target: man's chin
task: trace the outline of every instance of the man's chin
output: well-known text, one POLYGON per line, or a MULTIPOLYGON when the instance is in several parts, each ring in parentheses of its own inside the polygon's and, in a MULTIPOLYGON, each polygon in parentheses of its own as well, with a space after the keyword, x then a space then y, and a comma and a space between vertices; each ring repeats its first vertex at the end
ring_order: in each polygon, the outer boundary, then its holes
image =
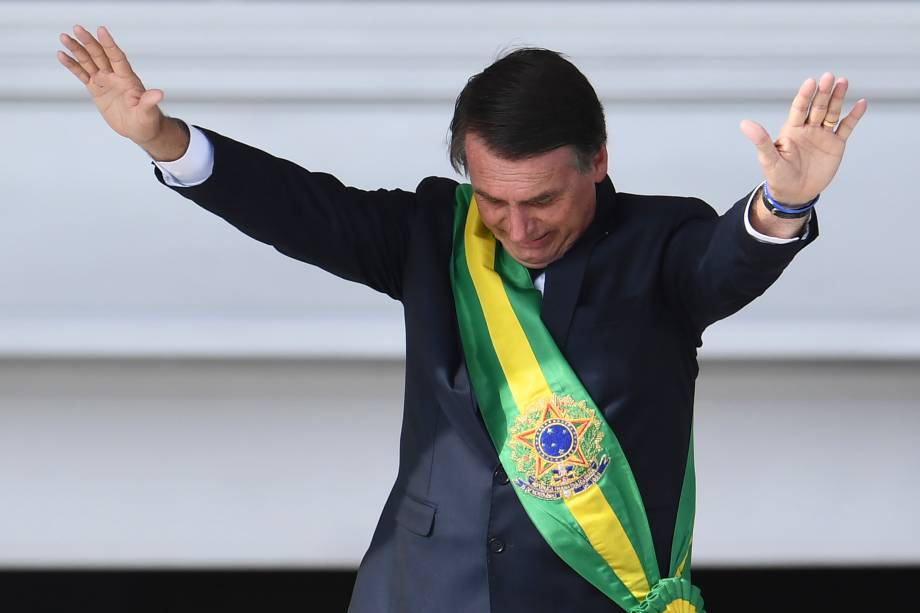
POLYGON ((523 256, 520 254, 516 254, 509 251, 509 255, 516 261, 526 267, 532 269, 544 268, 553 260, 547 256, 541 256, 537 257, 533 256, 523 256))
POLYGON ((515 245, 511 248, 503 244, 505 248, 514 260, 528 268, 534 269, 539 268, 544 268, 557 258, 555 246, 554 242, 546 240, 546 244, 541 245, 537 248, 525 248, 515 245))

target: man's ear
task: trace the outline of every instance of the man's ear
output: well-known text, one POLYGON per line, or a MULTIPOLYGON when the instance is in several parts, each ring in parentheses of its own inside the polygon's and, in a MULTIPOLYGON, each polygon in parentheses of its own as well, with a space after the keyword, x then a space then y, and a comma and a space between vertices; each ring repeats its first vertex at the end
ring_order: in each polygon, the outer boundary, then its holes
POLYGON ((594 183, 598 183, 604 180, 608 171, 608 157, 606 145, 604 142, 600 147, 593 160, 593 177, 594 183))

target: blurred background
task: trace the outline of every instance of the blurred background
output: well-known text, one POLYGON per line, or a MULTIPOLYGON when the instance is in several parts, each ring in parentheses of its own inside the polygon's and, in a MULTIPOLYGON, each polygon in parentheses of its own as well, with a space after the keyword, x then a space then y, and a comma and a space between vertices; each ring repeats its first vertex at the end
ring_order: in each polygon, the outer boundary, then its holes
POLYGON ((698 505, 693 556, 709 611, 738 610, 732 595, 788 581, 806 588, 835 581, 853 597, 852 582, 865 582, 873 599, 903 578, 920 579, 920 448, 920 299, 917 189, 920 97, 920 4, 913 2, 231 2, 0 2, 0 179, 0 576, 0 586, 17 610, 50 610, 64 602, 117 610, 141 597, 177 611, 197 597, 226 609, 294 610, 315 602, 317 588, 331 599, 327 611, 344 610, 354 576, 396 472, 404 363, 400 304, 280 254, 156 182, 148 155, 107 128, 80 82, 56 61, 59 33, 106 24, 147 86, 164 90, 163 111, 359 186, 412 189, 427 175, 453 177, 445 147, 455 98, 467 80, 512 46, 537 45, 564 52, 593 82, 607 113, 611 178, 618 191, 698 196, 722 212, 761 181, 753 147, 737 128, 741 119, 755 119, 776 138, 799 84, 828 70, 851 80, 845 111, 864 96, 870 109, 850 139, 842 167, 818 206, 820 234, 764 296, 705 333, 696 398, 698 505), (337 442, 345 427, 363 454, 343 453, 337 442))

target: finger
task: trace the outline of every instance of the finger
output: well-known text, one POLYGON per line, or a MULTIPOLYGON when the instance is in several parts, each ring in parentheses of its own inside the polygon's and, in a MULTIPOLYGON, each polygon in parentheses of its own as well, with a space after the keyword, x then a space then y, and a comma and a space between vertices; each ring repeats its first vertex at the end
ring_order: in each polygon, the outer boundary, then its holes
POLYGON ((79 42, 65 33, 61 33, 59 39, 64 46, 71 52, 85 72, 90 76, 98 72, 98 68, 91 58, 89 54, 79 42))
POLYGON ((102 47, 92 35, 79 24, 73 27, 77 38, 86 48, 93 61, 101 72, 113 72, 108 59, 102 47))
POLYGON ((809 104, 813 95, 816 83, 813 78, 808 78, 801 85, 793 101, 787 118, 786 125, 792 127, 799 127, 803 126, 808 112, 809 104))
POLYGON ((834 78, 833 74, 829 72, 825 72, 820 79, 818 85, 818 90, 811 104, 811 108, 806 121, 806 125, 820 125, 826 116, 831 95, 831 91, 834 83, 834 78))
POLYGON ((767 168, 771 168, 779 160, 779 155, 769 134, 763 126, 756 122, 745 119, 738 126, 745 135, 755 146, 757 150, 758 160, 762 167, 767 168))
POLYGON ((58 51, 57 56, 58 60, 79 79, 85 85, 90 81, 90 75, 81 66, 79 63, 62 51, 58 51))
POLYGON ((856 126, 861 117, 864 115, 867 109, 867 101, 864 99, 860 99, 855 104, 848 115, 842 120, 837 129, 836 133, 842 137, 845 142, 856 126))
MULTIPOLYGON (((839 120, 842 110, 843 103, 848 86, 848 82, 845 78, 841 78, 836 81, 830 100, 827 112, 825 118, 826 122, 835 123, 839 120)), ((835 128, 833 126, 828 128, 832 130, 835 128)))
POLYGON ((105 26, 100 26, 98 32, 101 45, 115 73, 121 76, 131 76, 133 72, 126 56, 117 45, 105 26))

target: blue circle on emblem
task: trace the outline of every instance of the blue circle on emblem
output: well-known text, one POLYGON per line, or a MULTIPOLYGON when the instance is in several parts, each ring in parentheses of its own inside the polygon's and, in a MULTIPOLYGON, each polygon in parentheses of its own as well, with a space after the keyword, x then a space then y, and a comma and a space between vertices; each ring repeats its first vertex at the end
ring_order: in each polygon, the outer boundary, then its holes
POLYGON ((573 425, 567 421, 559 419, 547 420, 534 435, 535 448, 544 460, 551 462, 560 462, 574 453, 577 445, 577 432, 573 425))
POLYGON ((541 446, 548 456, 563 456, 571 447, 573 440, 570 432, 560 425, 552 425, 542 431, 540 438, 541 446))

